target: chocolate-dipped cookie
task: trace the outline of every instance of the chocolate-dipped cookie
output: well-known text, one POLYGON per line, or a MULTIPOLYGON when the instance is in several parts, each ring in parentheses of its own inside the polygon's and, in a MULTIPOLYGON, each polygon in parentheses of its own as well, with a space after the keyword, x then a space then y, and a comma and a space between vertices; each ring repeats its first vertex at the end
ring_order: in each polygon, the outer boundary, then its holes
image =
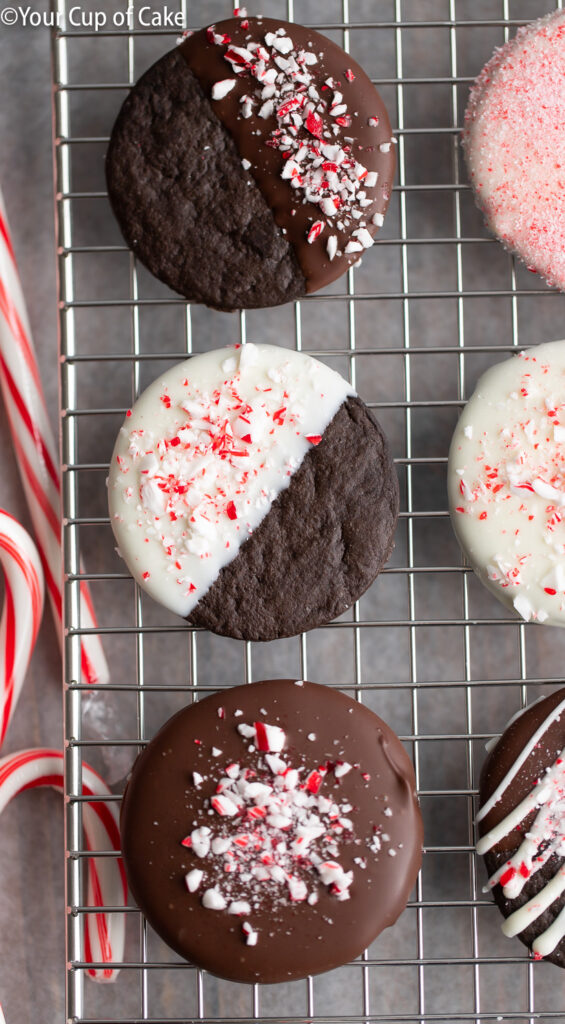
POLYGON ((185 297, 225 311, 276 305, 318 290, 337 278, 370 247, 388 206, 395 164, 390 125, 384 104, 366 74, 352 58, 324 36, 298 25, 260 17, 228 20, 195 33, 151 67, 137 83, 124 103, 113 130, 106 162, 109 197, 127 243, 154 274, 185 297))
POLYGON ((477 818, 480 837, 476 851, 483 855, 489 876, 487 890, 492 889, 494 897, 505 918, 502 930, 509 937, 517 935, 531 950, 536 960, 544 958, 564 968, 565 962, 565 688, 533 704, 512 721, 489 754, 482 771, 480 782, 480 810, 477 818))
POLYGON ((398 509, 398 483, 384 434, 375 419, 345 380, 322 363, 302 353, 273 346, 249 345, 201 354, 172 368, 146 390, 126 417, 115 446, 109 477, 110 515, 119 550, 137 581, 159 602, 196 625, 239 639, 266 640, 292 635, 327 622, 347 609, 370 585, 391 552, 398 509))
POLYGON ((122 847, 131 893, 155 930, 180 955, 217 975, 237 981, 274 983, 295 979, 334 968, 359 955, 402 912, 420 866, 423 835, 412 764, 397 736, 376 714, 336 690, 303 681, 275 680, 227 689, 186 708, 169 720, 136 761, 123 798, 121 821, 122 847))

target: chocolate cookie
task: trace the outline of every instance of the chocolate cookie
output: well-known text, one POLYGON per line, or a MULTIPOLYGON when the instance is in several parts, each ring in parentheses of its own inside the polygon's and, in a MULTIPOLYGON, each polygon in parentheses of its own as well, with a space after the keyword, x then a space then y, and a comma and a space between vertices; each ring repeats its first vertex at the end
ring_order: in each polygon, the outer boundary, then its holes
POLYGON ((127 416, 116 442, 109 477, 110 517, 120 552, 137 581, 158 601, 192 623, 238 639, 267 640, 292 635, 327 622, 347 609, 371 584, 391 552, 398 511, 398 483, 382 429, 346 381, 323 364, 302 353, 271 346, 250 344, 196 356, 165 373, 141 396, 127 416))
POLYGON ((154 929, 178 954, 219 976, 237 981, 276 983, 328 970, 358 956, 402 911, 420 868, 423 833, 412 764, 396 735, 376 714, 336 690, 303 681, 275 680, 227 689, 188 707, 169 720, 136 761, 124 795, 121 818, 122 847, 131 893, 154 929))
POLYGON ((480 788, 481 808, 477 818, 480 836, 476 851, 484 856, 489 878, 487 889, 492 889, 496 901, 506 919, 502 929, 507 936, 517 936, 531 949, 535 959, 546 958, 562 968, 565 964, 565 688, 534 704, 512 721, 489 754, 481 773, 480 788))
POLYGON ((346 53, 323 36, 302 26, 261 18, 232 19, 193 34, 146 72, 126 99, 113 130, 106 162, 108 189, 112 206, 128 245, 157 277, 189 299, 226 311, 276 305, 315 291, 337 278, 370 247, 388 206, 395 161, 390 126, 384 104, 365 73, 346 53))

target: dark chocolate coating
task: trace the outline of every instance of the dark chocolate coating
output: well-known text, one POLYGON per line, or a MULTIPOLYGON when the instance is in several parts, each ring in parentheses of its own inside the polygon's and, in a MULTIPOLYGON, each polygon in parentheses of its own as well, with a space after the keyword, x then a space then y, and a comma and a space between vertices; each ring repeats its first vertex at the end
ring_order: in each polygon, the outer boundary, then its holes
POLYGON ((335 968, 360 954, 384 928, 393 924, 403 909, 420 867, 423 831, 412 764, 397 736, 377 715, 337 690, 309 683, 297 686, 292 680, 277 680, 230 688, 186 708, 169 720, 136 761, 123 798, 121 821, 122 846, 131 892, 152 926, 177 953, 217 975, 236 981, 275 983, 335 968), (284 728, 287 742, 281 756, 294 766, 304 764, 307 769, 342 759, 356 766, 338 782, 329 770, 322 791, 341 801, 349 798, 354 832, 342 840, 339 861, 346 870, 355 870, 350 899, 340 902, 321 884, 318 904, 290 903, 263 883, 251 883, 260 887, 261 902, 250 918, 259 935, 257 946, 247 946, 242 936, 241 919, 222 911, 204 909, 199 892, 189 894, 183 876, 194 867, 211 870, 208 857, 199 858, 179 844, 194 827, 211 824, 210 814, 202 806, 203 798, 212 796, 223 766, 234 760, 243 768, 257 762, 236 730, 237 723, 260 720, 284 728), (367 853, 366 839, 373 834, 373 825, 388 833, 397 856, 389 856, 384 845, 378 854, 367 853), (193 786, 191 771, 197 771, 206 778, 199 791, 193 786), (354 857, 366 857, 365 871, 354 864, 354 857), (222 750, 222 757, 211 757, 212 745, 222 750), (225 718, 218 718, 218 707, 225 708, 225 718), (385 805, 392 810, 392 816, 384 816, 385 805), (244 715, 233 717, 239 708, 244 715))
MULTIPOLYGON (((565 697, 565 689, 561 689, 545 699, 531 706, 508 727, 489 754, 481 772, 480 785, 480 805, 484 804, 500 783, 534 733, 548 715, 565 697)), ((545 732, 539 744, 535 747, 497 803, 479 824, 479 835, 483 835, 497 824, 529 794, 544 771, 553 765, 558 755, 565 746, 565 716, 563 713, 545 732)), ((508 917, 540 891, 559 869, 564 859, 553 855, 540 870, 527 879, 519 896, 514 899, 506 899, 499 883, 493 888, 493 895, 504 917, 508 917)), ((536 815, 536 810, 521 822, 520 829, 514 829, 483 857, 489 877, 512 856, 522 843, 524 835, 536 815)), ((529 948, 537 936, 547 929, 565 905, 565 892, 528 927, 517 936, 529 948)), ((565 939, 563 939, 545 959, 565 968, 565 939)))
MULTIPOLYGON (((351 119, 351 125, 342 131, 341 144, 345 136, 352 139, 352 155, 369 170, 379 173, 377 187, 369 193, 374 202, 363 210, 363 220, 372 236, 379 230, 370 220, 377 211, 384 215, 388 206, 395 169, 394 145, 385 153, 380 151, 379 144, 390 143, 391 129, 386 109, 380 96, 363 69, 337 45, 315 31, 296 24, 265 18, 247 18, 248 28, 243 28, 241 19, 236 18, 217 23, 215 32, 229 35, 233 45, 245 47, 247 40, 262 41, 266 32, 273 32, 282 27, 298 49, 314 51, 319 61, 311 70, 319 87, 329 78, 337 79, 351 119), (372 127, 367 123, 370 116, 379 118, 378 128, 372 127), (353 71, 353 82, 345 77, 345 70, 353 71)), ((317 240, 310 244, 307 240, 308 229, 315 220, 325 220, 318 206, 304 201, 301 190, 295 190, 279 175, 285 159, 278 150, 266 146, 264 141, 277 126, 277 117, 262 119, 254 113, 246 120, 240 116, 240 97, 251 89, 249 75, 243 75, 229 94, 211 105, 235 141, 240 156, 252 162, 250 170, 272 210, 276 223, 293 245, 306 282, 306 292, 314 292, 335 280, 364 254, 340 255, 330 262, 326 249, 328 234, 335 233, 338 238, 338 249, 343 250, 351 231, 327 227, 317 240)), ((232 76, 231 67, 223 57, 227 47, 210 43, 204 29, 190 37, 181 45, 180 50, 208 97, 215 82, 232 76)), ((312 136, 302 130, 305 142, 312 142, 312 136)))
POLYGON ((370 585, 392 552, 399 500, 398 481, 384 432, 359 397, 348 398, 325 430, 320 443, 308 452, 287 489, 279 494, 265 518, 240 549, 235 559, 221 570, 218 577, 187 619, 191 623, 234 638, 265 641, 297 634, 332 620, 352 605, 370 585))
POLYGON ((276 227, 266 200, 243 168, 233 140, 218 119, 198 83, 177 49, 166 54, 143 75, 126 99, 114 127, 106 160, 106 174, 110 201, 127 244, 152 273, 170 287, 190 299, 227 312, 237 308, 259 308, 291 301, 305 293, 305 280, 289 242, 276 227))
MULTIPOLYGON (((223 55, 228 47, 210 42, 203 28, 157 62, 134 87, 121 110, 113 130, 106 162, 109 197, 127 244, 155 275, 184 296, 221 310, 274 306, 315 291, 339 277, 361 254, 340 255, 330 261, 326 249, 329 234, 336 233, 340 250, 350 238, 351 227, 342 231, 329 225, 311 245, 305 239, 314 220, 325 219, 317 206, 303 200, 303 194, 280 177, 285 157, 265 144, 278 118, 242 117, 239 99, 257 83, 244 73, 230 93, 220 101, 210 100, 213 83, 234 76, 223 55), (251 160, 250 170, 243 170, 241 159, 251 160)), ((368 193, 373 203, 362 210, 362 224, 374 235, 373 215, 387 210, 395 167, 394 146, 383 154, 379 144, 390 142, 391 129, 384 103, 363 70, 335 44, 310 29, 276 20, 251 18, 220 22, 215 31, 229 34, 234 45, 244 46, 250 38, 262 40, 266 32, 284 28, 297 46, 313 50, 320 58, 312 71, 320 88, 329 76, 338 80, 352 121, 338 141, 351 138, 352 155, 369 170, 379 171, 378 185, 368 193), (379 117, 378 128, 368 126, 368 117, 379 117), (343 75, 348 68, 355 74, 352 82, 343 75)), ((306 143, 313 138, 303 129, 306 143)))

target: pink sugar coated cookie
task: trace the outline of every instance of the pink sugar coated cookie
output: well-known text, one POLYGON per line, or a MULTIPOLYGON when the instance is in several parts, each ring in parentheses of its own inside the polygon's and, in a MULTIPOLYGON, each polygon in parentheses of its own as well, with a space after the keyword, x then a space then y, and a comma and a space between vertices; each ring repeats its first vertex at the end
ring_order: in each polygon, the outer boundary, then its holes
POLYGON ((531 271, 537 272, 552 286, 565 290, 565 11, 559 10, 520 29, 514 38, 497 50, 481 72, 472 88, 465 116, 462 140, 471 181, 477 201, 491 229, 507 248, 519 255, 531 271))

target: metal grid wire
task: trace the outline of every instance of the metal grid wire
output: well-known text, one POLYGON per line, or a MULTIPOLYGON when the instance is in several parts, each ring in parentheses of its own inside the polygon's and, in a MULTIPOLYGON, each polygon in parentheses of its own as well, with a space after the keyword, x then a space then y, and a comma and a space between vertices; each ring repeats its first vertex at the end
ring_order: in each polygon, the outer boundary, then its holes
MULTIPOLYGON (((163 1021, 377 1022, 565 1020, 555 968, 530 962, 518 941, 498 940, 497 912, 481 891, 482 878, 473 853, 473 803, 484 743, 514 710, 559 678, 561 634, 518 623, 481 589, 459 556, 450 533, 444 495, 447 446, 456 415, 482 369, 522 345, 557 337, 564 299, 515 264, 487 234, 475 213, 460 158, 458 136, 468 85, 481 64, 468 68, 465 55, 472 33, 481 32, 483 60, 523 22, 544 12, 534 0, 346 0, 318 2, 316 17, 297 0, 281 3, 275 13, 327 30, 348 50, 361 35, 385 41, 390 57, 386 76, 372 75, 388 102, 398 142, 398 173, 383 239, 364 260, 369 271, 380 255, 396 267, 395 278, 351 270, 330 292, 296 303, 284 326, 296 346, 344 367, 362 394, 372 372, 378 384, 371 404, 392 436, 403 496, 396 556, 376 583, 384 601, 358 603, 352 612, 314 635, 292 640, 297 675, 338 685, 341 679, 322 673, 324 647, 347 652, 342 686, 387 716, 412 751, 426 824, 425 866, 403 918, 359 960, 331 976, 269 990, 217 982, 159 947, 136 908, 128 908, 127 961, 115 986, 85 984, 84 927, 83 869, 90 852, 84 849, 81 824, 81 757, 121 758, 122 772, 170 709, 226 683, 207 668, 206 636, 173 620, 160 621, 125 572, 100 558, 98 536, 111 548, 109 520, 93 495, 102 488, 108 461, 96 461, 96 444, 82 454, 83 427, 94 437, 113 437, 127 407, 161 366, 199 350, 210 327, 227 321, 218 314, 203 315, 166 291, 146 293, 144 272, 115 236, 87 235, 106 201, 103 187, 81 186, 74 167, 88 168, 90 152, 103 153, 108 134, 82 133, 73 105, 77 98, 99 106, 113 93, 114 111, 144 65, 148 36, 165 53, 179 30, 72 27, 69 22, 70 0, 53 0, 60 28, 53 34, 55 163, 56 167, 65 541, 66 679, 67 1017, 72 1022, 163 1021), (89 728, 93 694, 81 683, 79 581, 89 578, 100 613, 100 594, 122 594, 110 619, 101 616, 100 631, 111 652, 125 645, 128 674, 111 682, 99 702, 124 702, 126 725, 112 718, 106 732, 89 728), (121 259, 127 277, 91 295, 83 258, 121 259), (145 317, 153 316, 148 333, 172 310, 180 312, 181 340, 164 353, 144 332, 145 317), (308 345, 310 314, 323 308, 343 325, 337 343, 308 345), (126 348, 98 341, 106 321, 85 319, 117 312, 127 316, 126 348), (81 76, 85 43, 106 75, 98 81, 81 76), (412 33, 421 41, 418 52, 434 51, 423 71, 414 77, 412 33), (154 641, 165 651, 165 680, 157 679, 150 653, 154 641), (412 172, 421 152, 432 152, 432 172, 422 181, 412 172), (84 400, 92 374, 101 383, 95 404, 84 400), (186 662, 177 677, 166 667, 181 649, 186 662), (89 547, 89 573, 80 574, 78 551, 89 547), (127 383, 112 388, 114 374, 127 383), (442 94, 440 109, 429 97, 442 94)), ((268 675, 269 652, 245 643, 239 666, 246 681, 268 675)), ((195 27, 220 16, 211 4, 178 0, 185 25, 195 27)), ((230 317, 234 341, 260 340, 255 314, 230 317)))

